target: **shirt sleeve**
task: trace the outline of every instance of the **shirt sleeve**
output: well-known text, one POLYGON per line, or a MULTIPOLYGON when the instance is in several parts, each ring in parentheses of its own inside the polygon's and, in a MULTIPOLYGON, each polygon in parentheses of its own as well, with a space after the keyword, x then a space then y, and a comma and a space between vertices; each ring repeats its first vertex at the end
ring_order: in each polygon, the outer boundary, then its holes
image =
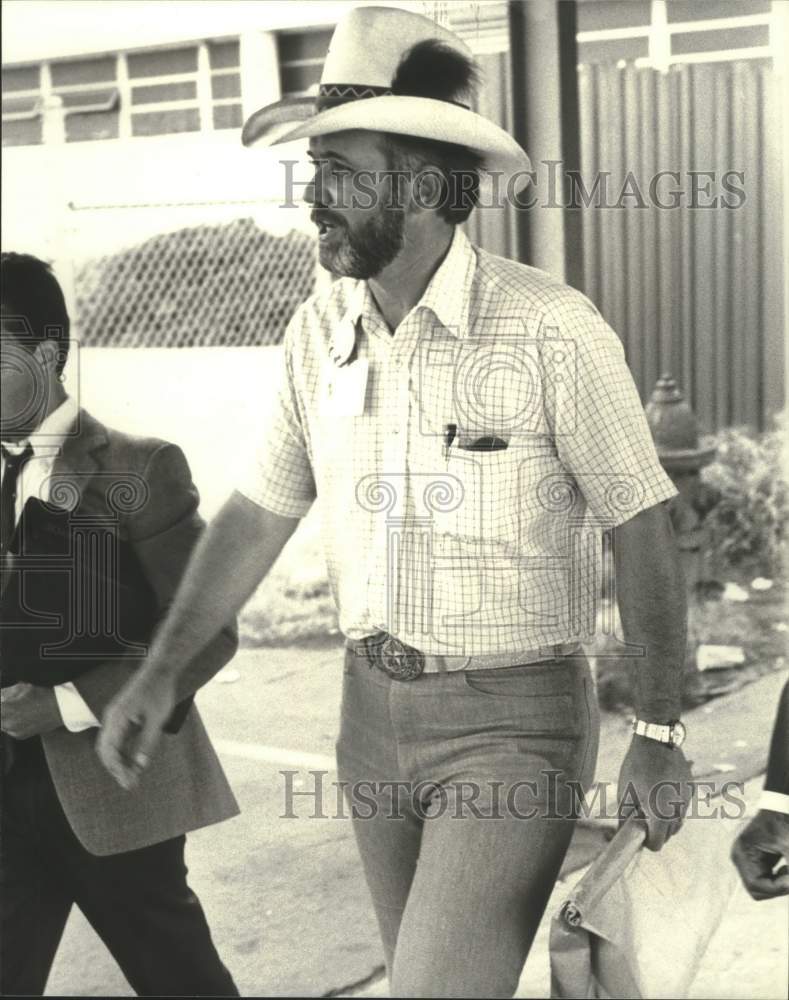
POLYGON ((71 732, 80 732, 92 728, 101 726, 99 722, 73 684, 69 682, 53 687, 59 711, 65 728, 71 732))
POLYGON ((634 381, 627 365, 622 343, 592 304, 576 292, 554 309, 554 315, 547 320, 550 331, 542 343, 543 377, 545 406, 560 461, 575 479, 592 513, 613 528, 642 511, 677 494, 677 489, 661 465, 634 381))
POLYGON ((774 811, 785 815, 789 815, 789 795, 782 793, 765 790, 762 793, 758 805, 758 809, 774 811))
POLYGON ((284 340, 277 395, 266 426, 262 429, 254 450, 237 486, 238 491, 260 506, 280 516, 301 518, 306 514, 316 497, 316 488, 294 384, 292 358, 292 341, 296 317, 288 327, 284 340))

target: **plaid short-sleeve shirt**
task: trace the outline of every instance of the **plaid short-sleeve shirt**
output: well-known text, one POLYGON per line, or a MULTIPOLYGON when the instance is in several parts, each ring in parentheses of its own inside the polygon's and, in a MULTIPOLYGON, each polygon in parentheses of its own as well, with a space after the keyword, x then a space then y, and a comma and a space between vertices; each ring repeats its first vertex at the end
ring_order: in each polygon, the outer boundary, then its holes
POLYGON ((239 490, 253 501, 282 516, 303 516, 317 496, 321 509, 328 573, 344 634, 357 640, 381 628, 428 653, 455 655, 513 652, 591 636, 594 627, 599 581, 600 532, 677 493, 660 464, 620 341, 587 298, 541 271, 474 249, 460 229, 420 301, 391 334, 365 282, 343 279, 299 307, 285 335, 281 386, 274 414, 239 490), (366 389, 358 407, 329 405, 326 399, 361 383, 367 365, 366 389))

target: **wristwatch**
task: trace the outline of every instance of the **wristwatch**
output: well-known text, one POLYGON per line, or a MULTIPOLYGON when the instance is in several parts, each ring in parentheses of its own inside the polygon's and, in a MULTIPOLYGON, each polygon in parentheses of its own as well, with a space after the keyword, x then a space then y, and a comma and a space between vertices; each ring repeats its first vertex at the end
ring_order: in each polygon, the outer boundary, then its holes
POLYGON ((633 733, 677 748, 683 744, 686 736, 686 729, 682 722, 677 720, 664 724, 650 723, 634 718, 633 725, 633 733))

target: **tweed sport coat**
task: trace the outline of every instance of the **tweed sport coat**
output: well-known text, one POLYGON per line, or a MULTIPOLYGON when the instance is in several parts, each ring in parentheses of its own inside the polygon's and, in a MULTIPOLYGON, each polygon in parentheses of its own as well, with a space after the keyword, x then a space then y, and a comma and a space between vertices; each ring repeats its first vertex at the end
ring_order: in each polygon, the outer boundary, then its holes
MULTIPOLYGON (((77 733, 61 728, 42 737, 46 758, 63 810, 82 845, 94 855, 109 855, 141 848, 232 817, 240 811, 193 701, 193 693, 233 657, 238 646, 234 622, 223 629, 192 662, 178 689, 179 707, 170 732, 163 735, 151 762, 135 791, 122 790, 103 767, 95 751, 96 728, 77 733)), ((134 554, 155 600, 157 619, 165 614, 204 524, 197 511, 199 500, 186 459, 178 446, 156 439, 134 437, 107 427, 81 409, 75 434, 66 439, 52 469, 49 503, 66 502, 77 518, 113 519, 119 539, 134 554)), ((110 702, 142 661, 140 656, 117 655, 89 666, 73 680, 78 691, 98 720, 110 702)))

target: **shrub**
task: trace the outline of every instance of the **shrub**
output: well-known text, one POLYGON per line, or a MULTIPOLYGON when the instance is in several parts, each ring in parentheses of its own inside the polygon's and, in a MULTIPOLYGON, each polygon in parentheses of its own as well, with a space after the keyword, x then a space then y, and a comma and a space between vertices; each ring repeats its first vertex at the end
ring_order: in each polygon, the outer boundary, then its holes
POLYGON ((719 432, 716 439, 717 451, 715 460, 702 471, 702 482, 710 490, 713 501, 706 515, 705 524, 709 532, 711 555, 725 567, 743 566, 771 576, 777 575, 781 567, 781 549, 789 513, 789 495, 783 462, 785 418, 782 414, 776 421, 775 428, 757 437, 744 428, 731 428, 719 432))
POLYGON ((242 642, 245 646, 279 645, 338 636, 337 611, 329 589, 321 533, 321 522, 317 510, 313 509, 299 526, 269 574, 253 595, 241 614, 239 623, 242 642))

